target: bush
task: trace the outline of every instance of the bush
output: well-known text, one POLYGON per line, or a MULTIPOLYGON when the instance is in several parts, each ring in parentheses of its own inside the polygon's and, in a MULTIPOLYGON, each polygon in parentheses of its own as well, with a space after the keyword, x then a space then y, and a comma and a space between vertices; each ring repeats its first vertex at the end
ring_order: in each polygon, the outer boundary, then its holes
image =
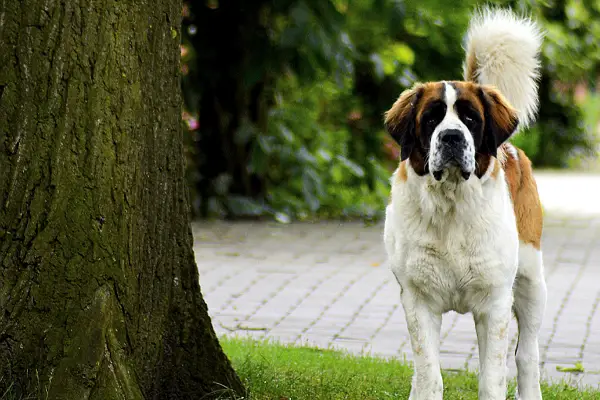
POLYGON ((563 91, 559 90, 549 82, 548 75, 544 75, 540 85, 540 111, 536 124, 526 131, 518 134, 511 139, 512 143, 523 149, 536 167, 567 167, 574 156, 588 156, 592 154, 594 149, 593 130, 592 126, 586 125, 582 108, 574 102, 574 96, 571 90, 563 91))
MULTIPOLYGON (((247 199, 237 202, 241 208, 235 211, 241 214, 245 213, 273 215, 279 221, 317 217, 338 218, 375 218, 380 215, 387 196, 389 171, 374 157, 359 161, 352 154, 356 139, 344 117, 352 107, 352 103, 345 103, 341 100, 350 98, 351 82, 348 78, 339 84, 323 78, 320 85, 302 85, 291 75, 281 80, 277 86, 276 103, 269 114, 269 125, 266 134, 259 135, 254 145, 249 166, 251 172, 264 176, 268 183, 266 200, 261 203, 247 199)), ((379 143, 384 134, 380 127, 373 132, 379 143)))

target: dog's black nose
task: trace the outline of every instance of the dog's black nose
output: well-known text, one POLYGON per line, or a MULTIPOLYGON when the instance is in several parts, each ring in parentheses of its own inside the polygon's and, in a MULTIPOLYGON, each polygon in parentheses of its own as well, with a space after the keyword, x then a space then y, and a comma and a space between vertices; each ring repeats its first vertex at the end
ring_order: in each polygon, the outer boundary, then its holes
POLYGON ((445 144, 450 146, 458 144, 464 141, 464 135, 460 130, 456 129, 449 129, 442 132, 441 131, 440 138, 441 142, 445 144))

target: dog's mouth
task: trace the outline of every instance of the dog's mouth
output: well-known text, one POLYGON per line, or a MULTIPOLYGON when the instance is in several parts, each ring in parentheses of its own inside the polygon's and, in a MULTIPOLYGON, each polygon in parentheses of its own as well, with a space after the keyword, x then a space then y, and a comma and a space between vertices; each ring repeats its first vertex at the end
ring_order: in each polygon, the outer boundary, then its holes
MULTIPOLYGON (((441 170, 433 171, 432 174, 437 181, 441 181, 444 171, 443 169, 441 170)), ((468 171, 460 169, 460 175, 465 181, 469 179, 472 173, 468 171)))
POLYGON ((459 176, 463 178, 465 181, 469 179, 472 173, 471 168, 465 156, 464 151, 456 149, 448 149, 440 152, 440 156, 430 168, 433 176, 437 181, 441 181, 445 170, 450 170, 450 172, 457 171, 459 176))

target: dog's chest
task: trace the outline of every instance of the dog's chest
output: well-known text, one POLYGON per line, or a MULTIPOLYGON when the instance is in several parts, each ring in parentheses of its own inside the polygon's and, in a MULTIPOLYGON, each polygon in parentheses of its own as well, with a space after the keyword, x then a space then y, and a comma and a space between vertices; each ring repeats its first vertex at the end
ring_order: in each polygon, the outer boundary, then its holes
POLYGON ((415 287, 434 304, 444 311, 452 309, 461 312, 467 312, 485 299, 493 287, 511 281, 516 271, 518 242, 514 214, 509 201, 489 201, 483 205, 484 196, 477 199, 455 200, 460 206, 441 207, 439 198, 432 201, 431 206, 422 199, 418 204, 410 196, 406 196, 389 206, 386 221, 386 245, 393 270, 401 284, 409 284, 415 287))
MULTIPOLYGON (((407 283, 417 287, 422 294, 428 297, 444 311, 453 310, 463 313, 472 309, 474 304, 481 303, 487 296, 494 285, 507 281, 512 269, 501 250, 494 246, 489 246, 490 240, 481 241, 476 238, 478 232, 474 230, 461 232, 458 236, 452 237, 458 231, 449 229, 450 237, 438 238, 425 241, 421 239, 407 240, 403 247, 405 252, 406 260, 405 266, 402 272, 407 283)), ((424 231, 421 238, 428 237, 424 231)))

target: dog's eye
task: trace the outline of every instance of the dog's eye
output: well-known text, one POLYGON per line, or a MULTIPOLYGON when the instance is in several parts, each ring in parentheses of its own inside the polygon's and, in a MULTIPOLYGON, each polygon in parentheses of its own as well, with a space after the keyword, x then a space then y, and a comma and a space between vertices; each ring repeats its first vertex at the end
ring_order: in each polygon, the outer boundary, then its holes
POLYGON ((431 117, 426 120, 426 124, 429 126, 434 126, 436 123, 436 118, 432 117, 431 117))
POLYGON ((429 129, 435 128, 435 127, 443 118, 445 114, 446 110, 446 105, 441 102, 434 102, 433 104, 429 105, 428 109, 424 114, 421 120, 422 124, 429 129))
POLYGON ((464 123, 470 127, 472 127, 481 121, 478 113, 468 101, 464 100, 458 100, 456 104, 456 110, 459 114, 460 118, 464 123))
POLYGON ((477 120, 476 118, 469 113, 463 113, 462 118, 463 122, 468 126, 471 127, 476 124, 477 120))

